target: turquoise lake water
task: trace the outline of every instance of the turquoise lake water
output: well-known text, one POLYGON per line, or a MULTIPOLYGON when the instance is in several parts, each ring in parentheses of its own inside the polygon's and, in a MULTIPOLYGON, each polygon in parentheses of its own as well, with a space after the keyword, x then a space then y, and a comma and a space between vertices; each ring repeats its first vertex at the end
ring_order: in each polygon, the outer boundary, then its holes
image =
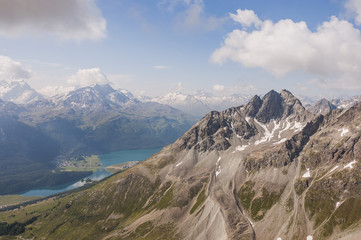
MULTIPOLYGON (((102 155, 99 156, 102 164, 102 168, 98 170, 98 171, 87 177, 93 180, 100 180, 108 176, 112 175, 112 173, 106 171, 104 168, 115 164, 133 161, 142 161, 148 158, 153 154, 159 152, 161 148, 155 149, 131 150, 126 150, 114 152, 102 155)), ((72 182, 65 184, 49 187, 38 188, 21 194, 21 195, 26 196, 43 196, 43 197, 58 193, 67 191, 83 186, 84 182, 78 181, 76 182, 72 182)))

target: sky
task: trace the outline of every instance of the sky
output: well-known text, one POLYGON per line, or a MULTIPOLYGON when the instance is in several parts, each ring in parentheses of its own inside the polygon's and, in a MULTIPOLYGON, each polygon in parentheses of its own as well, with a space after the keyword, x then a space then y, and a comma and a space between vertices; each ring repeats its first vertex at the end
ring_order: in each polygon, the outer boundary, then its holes
POLYGON ((331 97, 361 95, 361 0, 206 0, 65 0, 59 1, 37 0, 0 0, 0 80, 24 80, 35 89, 48 96, 96 83, 102 84, 109 83, 114 87, 130 90, 134 95, 160 96, 172 91, 194 93, 200 90, 218 95, 243 94, 261 94, 273 89, 278 90, 287 89, 298 95, 331 97))

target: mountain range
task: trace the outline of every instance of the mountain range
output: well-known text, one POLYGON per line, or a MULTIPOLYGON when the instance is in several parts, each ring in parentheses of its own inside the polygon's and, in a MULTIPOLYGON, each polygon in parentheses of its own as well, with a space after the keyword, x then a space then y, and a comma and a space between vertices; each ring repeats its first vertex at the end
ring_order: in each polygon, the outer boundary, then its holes
POLYGON ((301 102, 285 89, 280 92, 271 91, 262 97, 254 96, 247 104, 222 111, 212 111, 207 114, 175 142, 136 166, 80 191, 67 194, 61 197, 46 199, 20 209, 1 213, 0 218, 24 227, 20 238, 72 239, 208 239, 212 240, 235 239, 359 239, 361 235, 361 195, 360 182, 361 170, 359 166, 361 158, 361 102, 347 109, 335 109, 323 114, 315 114, 305 109, 301 102))
MULTIPOLYGON (((193 94, 187 94, 180 92, 172 92, 168 93, 163 96, 154 97, 140 96, 135 97, 132 93, 124 89, 114 90, 109 84, 107 89, 101 90, 103 94, 109 94, 107 101, 112 105, 121 105, 127 103, 127 101, 149 103, 149 102, 167 105, 193 116, 199 119, 212 110, 221 111, 234 106, 240 106, 245 104, 251 99, 251 95, 237 94, 226 96, 215 96, 209 93, 202 91, 198 91, 193 94)), ((48 100, 55 103, 62 99, 69 97, 70 92, 65 94, 58 95, 48 98, 43 96, 31 87, 23 80, 11 81, 0 81, 0 99, 18 104, 26 104, 33 103, 40 100, 48 100)), ((323 99, 316 97, 298 96, 304 106, 309 110, 315 113, 316 109, 321 113, 326 113, 328 109, 336 107, 337 108, 346 109, 361 101, 361 96, 346 97, 346 96, 329 100, 323 99), (329 101, 328 106, 320 107, 327 101, 329 101)), ((82 108, 80 104, 77 109, 82 108)), ((72 95, 75 91, 71 91, 72 95)))
MULTIPOLYGON (((90 173, 66 173, 55 170, 65 162, 94 154, 100 154, 119 150, 132 149, 155 148, 169 144, 178 138, 198 120, 204 113, 214 110, 224 110, 231 106, 242 106, 251 96, 238 95, 218 97, 202 92, 192 95, 175 92, 156 98, 136 97, 127 90, 115 90, 109 85, 95 85, 79 88, 64 94, 48 98, 43 97, 22 80, 16 81, 0 81, 0 96, 5 101, 0 101, 0 119, 3 123, 1 129, 2 137, 0 141, 0 167, 5 170, 0 171, 0 194, 14 193, 40 186, 44 186, 67 182, 85 176, 90 173), (42 153, 43 142, 52 143, 52 147, 42 153), (23 131, 28 131, 27 137, 23 137, 23 131), (25 170, 24 165, 30 166, 25 170)), ((333 100, 336 106, 324 99, 306 108, 315 114, 324 113, 341 106, 346 108, 361 99, 357 97, 347 100, 333 100)))
POLYGON ((31 101, 26 104, 16 104, 12 102, 0 101, 0 131, 1 135, 0 142, 0 188, 0 194, 14 193, 40 186, 54 185, 71 181, 89 174, 73 172, 66 173, 57 171, 57 167, 66 161, 96 154, 108 153, 113 151, 135 149, 158 148, 173 142, 195 123, 195 118, 169 106, 153 102, 140 102, 129 92, 122 90, 115 90, 109 85, 95 85, 84 87, 50 99, 40 98, 36 101, 31 101))
POLYGON ((148 97, 147 101, 156 102, 169 105, 175 108, 187 113, 201 118, 207 113, 213 110, 221 111, 233 106, 239 106, 244 104, 249 101, 250 97, 249 95, 238 95, 224 96, 220 97, 211 95, 204 92, 199 92, 193 95, 181 93, 182 92, 171 92, 161 97, 149 98, 148 97))

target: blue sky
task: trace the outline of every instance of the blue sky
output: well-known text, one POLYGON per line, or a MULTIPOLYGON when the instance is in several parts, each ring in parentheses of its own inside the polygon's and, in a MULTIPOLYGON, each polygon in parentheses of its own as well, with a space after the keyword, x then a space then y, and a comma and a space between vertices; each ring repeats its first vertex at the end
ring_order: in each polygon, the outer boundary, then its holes
POLYGON ((0 78, 23 78, 33 87, 47 94, 93 83, 102 83, 111 82, 113 86, 130 90, 136 95, 143 94, 153 96, 162 95, 170 91, 182 91, 190 94, 200 89, 217 95, 265 93, 271 89, 279 90, 285 88, 299 95, 318 95, 333 97, 344 94, 351 95, 361 94, 361 71, 357 68, 361 61, 361 0, 320 0, 316 1, 256 0, 155 0, 151 1, 139 0, 64 0, 52 5, 46 0, 5 0, 0 3, 0 53, 1 57, 0 78), (16 72, 21 70, 29 73, 24 75, 16 72))

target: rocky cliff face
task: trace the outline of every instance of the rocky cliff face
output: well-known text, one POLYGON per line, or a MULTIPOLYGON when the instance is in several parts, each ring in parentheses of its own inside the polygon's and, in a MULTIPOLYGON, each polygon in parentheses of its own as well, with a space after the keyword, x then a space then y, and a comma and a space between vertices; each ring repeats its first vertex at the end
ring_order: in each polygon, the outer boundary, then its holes
POLYGON ((246 105, 221 112, 212 112, 208 114, 173 144, 165 147, 162 151, 134 167, 88 189, 56 200, 43 201, 41 211, 35 205, 18 211, 0 214, 3 219, 12 214, 19 217, 28 212, 27 219, 37 215, 38 219, 24 232, 23 237, 71 238, 138 239, 338 239, 349 235, 359 237, 361 214, 361 171, 359 166, 361 158, 361 103, 345 111, 336 110, 324 115, 315 116, 305 110, 298 100, 288 91, 283 90, 279 93, 271 91, 262 98, 256 96, 246 105))

